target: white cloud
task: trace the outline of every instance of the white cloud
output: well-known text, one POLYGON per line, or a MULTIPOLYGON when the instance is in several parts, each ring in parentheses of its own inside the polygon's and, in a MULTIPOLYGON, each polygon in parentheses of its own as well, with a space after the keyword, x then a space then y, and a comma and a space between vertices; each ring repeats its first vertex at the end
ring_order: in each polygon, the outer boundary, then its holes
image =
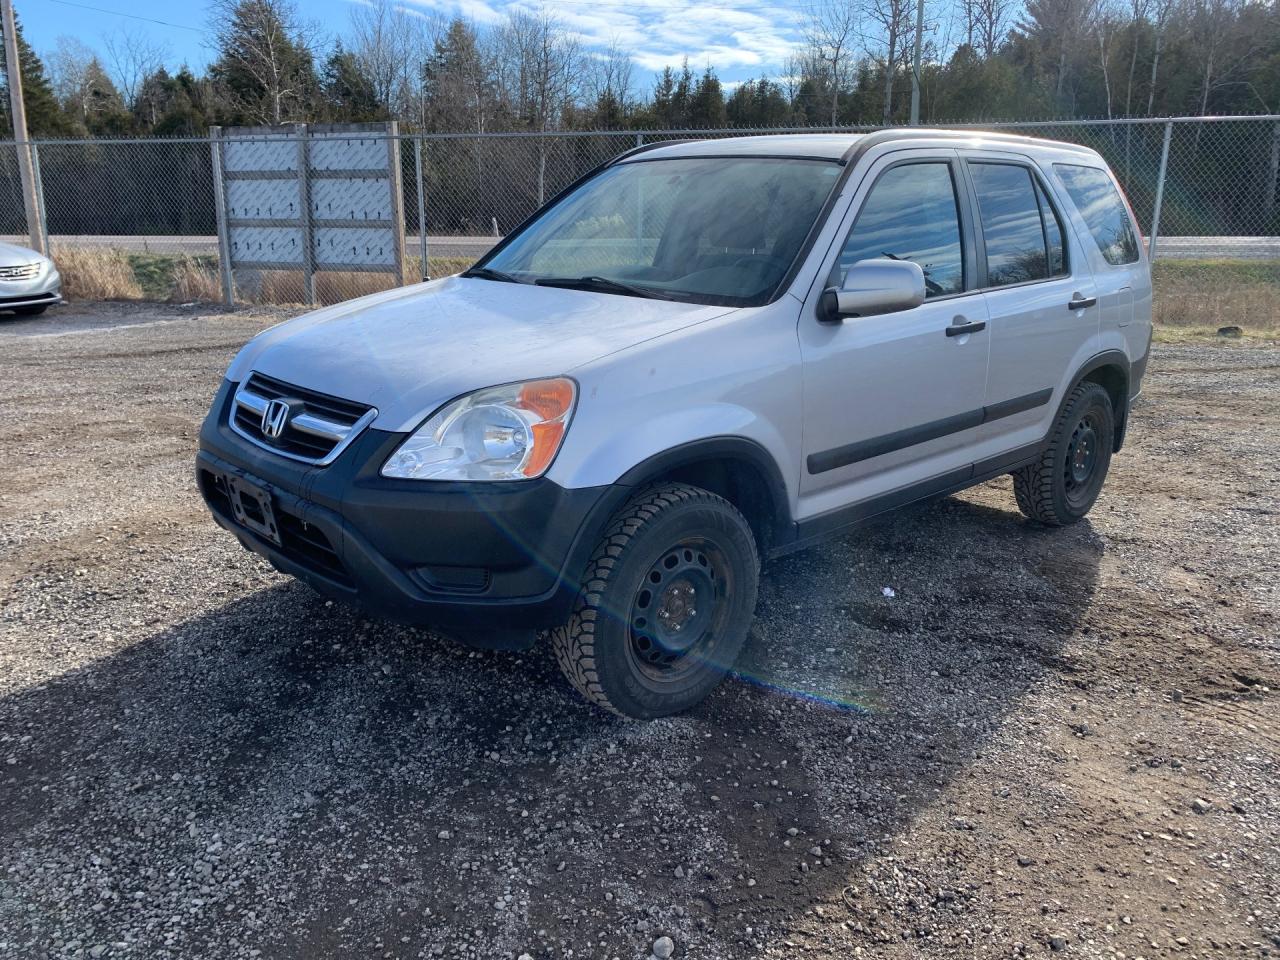
POLYGON ((407 5, 422 7, 452 16, 460 16, 482 25, 491 25, 501 22, 504 18, 500 10, 482 0, 406 0, 407 5))
POLYGON ((483 25, 498 23, 509 8, 530 11, 548 10, 578 36, 589 52, 603 49, 614 43, 631 53, 635 63, 642 69, 657 72, 667 65, 677 69, 686 57, 692 69, 699 72, 709 64, 721 74, 739 74, 738 79, 777 72, 802 37, 795 10, 783 6, 761 5, 744 0, 715 0, 691 3, 685 0, 555 0, 545 5, 537 0, 405 0, 405 2, 449 15, 461 15, 483 25))

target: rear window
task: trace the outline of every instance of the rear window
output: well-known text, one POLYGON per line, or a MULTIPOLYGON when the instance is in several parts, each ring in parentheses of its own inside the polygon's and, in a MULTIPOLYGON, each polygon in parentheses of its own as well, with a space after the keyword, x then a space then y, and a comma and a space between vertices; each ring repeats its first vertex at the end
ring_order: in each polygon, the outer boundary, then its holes
POLYGON ((1066 266, 1061 229, 1055 212, 1029 169, 1020 165, 983 162, 969 164, 979 205, 987 262, 987 286, 1001 286, 1051 278, 1066 274, 1066 266))
POLYGON ((1055 168, 1073 202, 1079 211, 1106 261, 1114 266, 1136 262, 1139 258, 1138 240, 1120 195, 1106 172, 1097 168, 1071 164, 1055 164, 1055 168))

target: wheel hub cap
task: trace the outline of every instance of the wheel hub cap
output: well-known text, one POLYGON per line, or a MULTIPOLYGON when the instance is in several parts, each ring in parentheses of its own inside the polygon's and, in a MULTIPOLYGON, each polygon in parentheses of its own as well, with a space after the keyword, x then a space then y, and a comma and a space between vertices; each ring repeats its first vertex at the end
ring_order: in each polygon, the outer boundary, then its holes
POLYGON ((649 569, 633 601, 630 620, 632 650, 639 663, 651 672, 660 673, 678 668, 691 652, 712 638, 723 597, 723 575, 718 569, 717 552, 700 544, 689 543, 679 545, 668 551, 649 569))
POLYGON ((660 622, 673 632, 681 632, 687 623, 697 615, 696 602, 696 592, 692 584, 684 579, 673 584, 664 591, 661 597, 657 616, 660 622))
POLYGON ((1068 447, 1066 469, 1068 487, 1079 487, 1087 483, 1092 475, 1097 461, 1098 453, 1098 436, 1091 422, 1087 418, 1078 424, 1072 433, 1068 447))

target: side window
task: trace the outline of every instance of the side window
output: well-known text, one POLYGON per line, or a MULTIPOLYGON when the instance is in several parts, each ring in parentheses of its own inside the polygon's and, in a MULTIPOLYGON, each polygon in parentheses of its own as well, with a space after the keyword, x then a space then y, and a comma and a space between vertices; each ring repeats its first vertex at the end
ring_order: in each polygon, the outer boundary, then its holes
POLYGON ((880 176, 865 199, 829 280, 830 285, 840 285, 845 271, 857 261, 875 258, 910 260, 920 264, 925 276, 927 298, 962 292, 964 288, 963 261, 960 224, 956 192, 949 164, 945 161, 908 163, 891 168, 880 176))
POLYGON ((1048 262, 1050 277, 1064 276, 1068 273, 1066 260, 1064 234, 1062 224, 1039 179, 1033 176, 1043 224, 1048 252, 1048 262))
MULTIPOLYGON (((1037 193, 1037 187, 1029 169, 1020 165, 980 162, 972 162, 969 166, 978 200, 987 261, 987 286, 999 286, 1049 278, 1050 274, 1049 240, 1037 193)), ((1058 244, 1061 252, 1061 233, 1059 229, 1058 244)))
POLYGON ((1072 164, 1055 164, 1055 169, 1107 262, 1113 265, 1120 265, 1136 262, 1139 258, 1138 241, 1122 199, 1107 173, 1102 169, 1072 164))

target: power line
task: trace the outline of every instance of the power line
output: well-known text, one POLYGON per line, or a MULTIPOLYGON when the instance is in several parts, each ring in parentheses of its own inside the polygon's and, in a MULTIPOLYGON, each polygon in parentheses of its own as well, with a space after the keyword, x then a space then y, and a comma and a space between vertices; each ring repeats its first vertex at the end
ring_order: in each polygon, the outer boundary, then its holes
POLYGON ((125 18, 131 19, 202 34, 206 33, 203 29, 153 18, 123 12, 75 2, 71 0, 48 0, 63 5, 125 18))

